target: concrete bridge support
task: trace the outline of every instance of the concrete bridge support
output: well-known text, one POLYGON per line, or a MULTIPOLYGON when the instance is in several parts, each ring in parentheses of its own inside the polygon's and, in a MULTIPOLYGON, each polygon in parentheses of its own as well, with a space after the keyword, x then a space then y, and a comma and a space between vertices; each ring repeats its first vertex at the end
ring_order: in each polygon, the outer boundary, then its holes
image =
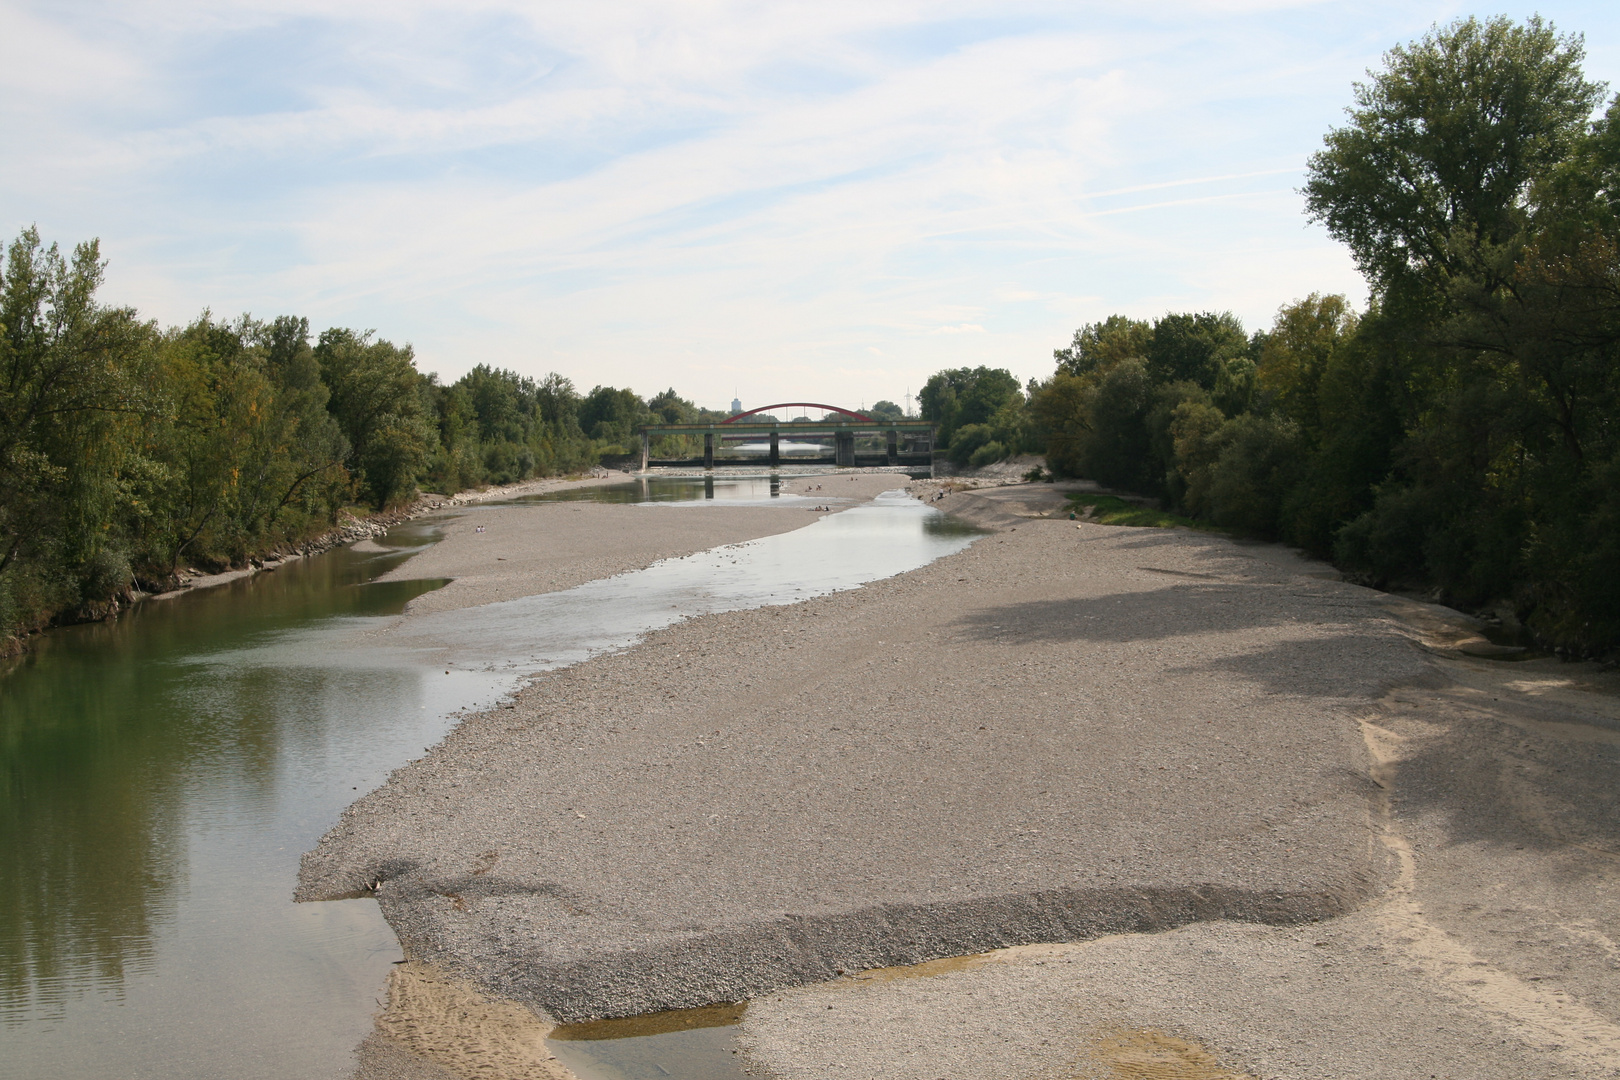
POLYGON ((781 459, 780 456, 779 433, 772 431, 769 436, 769 468, 774 469, 779 468, 781 459))
POLYGON ((898 432, 891 428, 887 433, 887 464, 894 467, 898 462, 898 432))
POLYGON ((704 438, 704 443, 703 466, 706 470, 712 470, 714 467, 714 447, 715 437, 713 433, 705 433, 704 438))
POLYGON ((855 437, 853 432, 840 431, 835 434, 835 465, 839 467, 853 467, 855 463, 855 453, 854 449, 855 437))

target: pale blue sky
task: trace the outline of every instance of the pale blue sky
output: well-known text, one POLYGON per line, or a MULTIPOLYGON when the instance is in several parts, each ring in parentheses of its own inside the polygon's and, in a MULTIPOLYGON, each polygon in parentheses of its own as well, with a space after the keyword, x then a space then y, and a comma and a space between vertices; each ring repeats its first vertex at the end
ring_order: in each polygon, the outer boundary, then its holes
POLYGON ((1316 290, 1365 295, 1348 257, 1301 213, 1302 164, 1350 101, 1351 84, 1388 49, 1458 15, 1539 12, 1587 39, 1589 77, 1620 83, 1620 16, 1613 5, 1569 3, 1479 10, 1448 3, 890 3, 316 2, 304 0, 115 3, 0 0, 0 225, 9 239, 30 222, 63 244, 98 235, 111 265, 105 298, 171 324, 200 313, 306 314, 316 326, 352 325, 416 347, 421 366, 451 379, 478 362, 655 392, 669 385, 709 406, 803 398, 857 404, 916 390, 939 367, 986 363, 1041 377, 1077 325, 1117 312, 1150 318, 1167 310, 1232 309, 1251 327, 1268 324, 1278 305, 1316 290))

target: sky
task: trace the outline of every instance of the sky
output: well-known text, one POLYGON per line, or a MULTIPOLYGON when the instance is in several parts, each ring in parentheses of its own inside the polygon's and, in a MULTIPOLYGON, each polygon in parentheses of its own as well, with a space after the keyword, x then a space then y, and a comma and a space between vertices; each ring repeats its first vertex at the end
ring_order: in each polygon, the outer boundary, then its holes
POLYGON ((1446 3, 1175 2, 1128 4, 843 0, 791 3, 431 0, 0 0, 0 229, 8 240, 30 224, 65 247, 95 236, 109 265, 102 299, 172 326, 201 315, 306 315, 315 329, 347 325, 414 348, 419 366, 451 381, 478 363, 655 393, 669 387, 707 407, 805 400, 852 406, 914 393, 939 368, 986 365, 1041 379, 1078 326, 1118 313, 1150 319, 1170 310, 1232 310, 1250 329, 1269 326, 1279 306, 1313 292, 1343 292, 1361 306, 1366 291, 1346 252, 1303 214, 1304 164, 1386 50, 1462 15, 1541 15, 1586 38, 1588 77, 1620 83, 1620 7, 1586 2, 1481 9, 1446 3))

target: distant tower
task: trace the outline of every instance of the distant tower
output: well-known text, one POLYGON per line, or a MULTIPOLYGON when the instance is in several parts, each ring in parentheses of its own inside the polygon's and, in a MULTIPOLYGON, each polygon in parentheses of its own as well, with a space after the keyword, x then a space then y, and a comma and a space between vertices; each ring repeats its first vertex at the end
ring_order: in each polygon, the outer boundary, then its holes
POLYGON ((912 414, 911 403, 911 394, 908 387, 908 389, 905 394, 906 407, 904 415, 909 418, 912 414))
POLYGON ((742 404, 739 398, 734 397, 731 403, 730 411, 732 415, 736 415, 742 412, 743 410, 742 404))

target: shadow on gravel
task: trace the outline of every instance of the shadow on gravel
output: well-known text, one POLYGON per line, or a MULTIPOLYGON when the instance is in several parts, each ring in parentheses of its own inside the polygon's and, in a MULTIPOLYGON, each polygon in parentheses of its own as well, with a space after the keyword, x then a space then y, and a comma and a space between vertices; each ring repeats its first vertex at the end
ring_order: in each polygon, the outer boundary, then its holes
POLYGON ((1421 657, 1409 642, 1401 638, 1369 634, 1366 629, 1350 625, 1319 624, 1310 628, 1316 636, 1280 641, 1237 654, 1218 656, 1196 664, 1165 668, 1166 673, 1179 675, 1223 672, 1263 686, 1272 694, 1314 698, 1355 698, 1371 703, 1391 684, 1418 677, 1424 670, 1421 657))
POLYGON ((1277 592, 1279 587, 1247 583, 1239 585, 1209 584, 1166 574, 1164 587, 1141 592, 1084 599, 1039 601, 993 607, 968 613, 955 624, 970 638, 995 641, 1096 642, 1121 643, 1279 626, 1297 619, 1298 613, 1265 601, 1264 594, 1277 592))
POLYGON ((1576 846, 1590 851, 1592 858, 1566 864, 1566 870, 1582 878, 1611 877, 1620 852, 1620 788, 1614 781, 1620 773, 1620 746, 1544 736, 1437 694, 1420 712, 1427 721, 1450 720, 1449 731, 1421 743, 1399 764, 1396 807, 1401 815, 1439 814, 1452 844, 1483 844, 1501 848, 1531 848, 1544 852, 1576 846))

